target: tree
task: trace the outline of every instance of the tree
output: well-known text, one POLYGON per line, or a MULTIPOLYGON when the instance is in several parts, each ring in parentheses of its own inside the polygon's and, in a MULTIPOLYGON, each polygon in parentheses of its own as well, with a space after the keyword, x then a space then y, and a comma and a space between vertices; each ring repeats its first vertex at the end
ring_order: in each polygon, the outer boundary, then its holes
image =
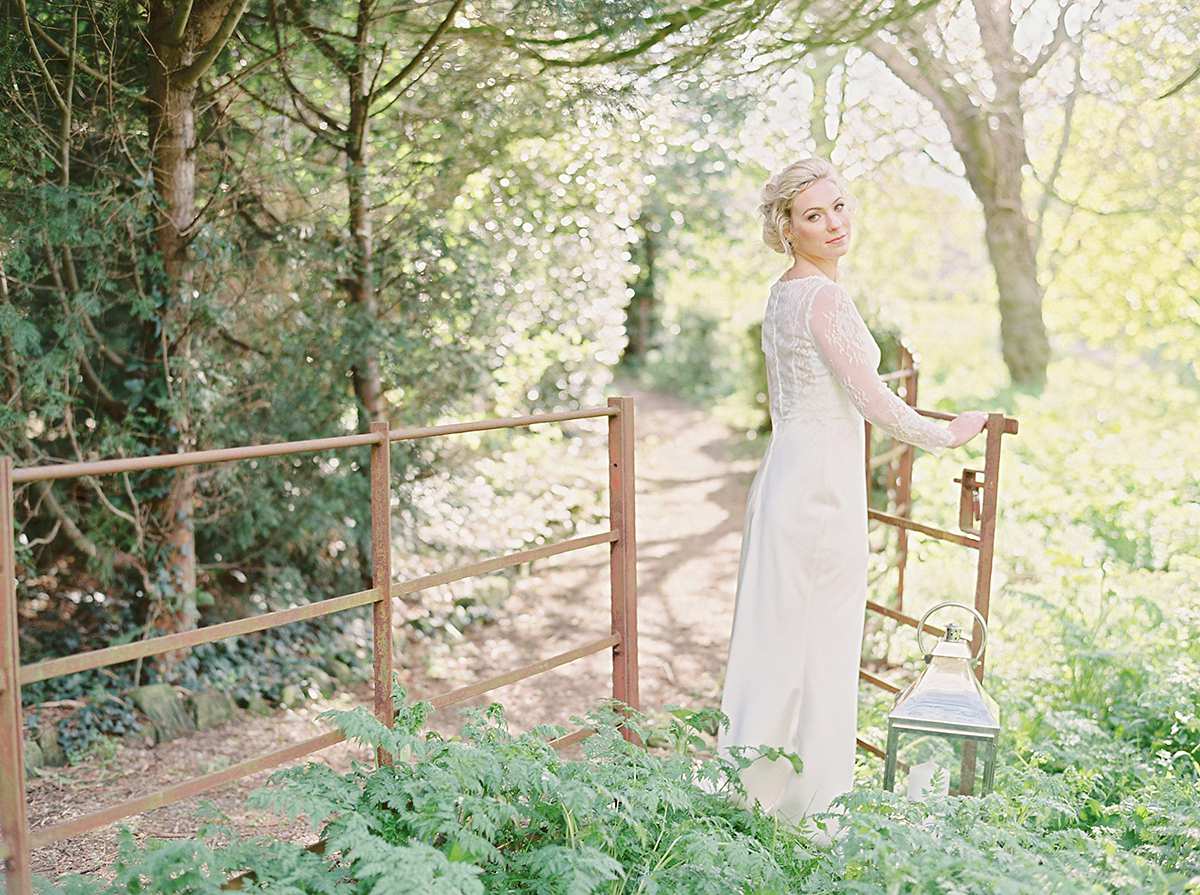
MULTIPOLYGON (((785 20, 806 40, 841 40, 913 9, 906 4, 847 8, 806 0, 716 4, 510 3, 255 3, 244 0, 5 0, 4 21, 20 39, 0 47, 0 189, 6 190, 0 263, 0 341, 5 355, 3 448, 24 463, 181 450, 250 438, 303 436, 380 418, 429 420, 451 407, 509 410, 562 406, 595 394, 617 354, 635 222, 673 221, 680 201, 665 190, 650 196, 634 179, 647 173, 621 148, 628 140, 605 105, 631 100, 637 88, 613 67, 636 59, 686 68, 720 47, 742 54, 755 30, 785 20)), ((152 474, 24 492, 23 552, 55 561, 72 581, 99 574, 103 586, 132 570, 149 628, 176 630, 196 624, 199 592, 214 579, 196 565, 202 553, 214 569, 233 545, 277 565, 299 561, 307 546, 331 537, 294 500, 300 484, 354 490, 347 468, 274 471, 253 491, 224 469, 208 474, 152 474)), ((336 570, 304 568, 314 578, 341 576, 354 560, 333 559, 336 570)))
POLYGON ((754 100, 745 93, 744 73, 771 69, 785 58, 862 39, 887 24, 902 21, 930 5, 929 0, 895 3, 836 4, 813 0, 757 0, 749 4, 730 1, 695 3, 688 0, 632 5, 583 0, 572 5, 572 27, 564 29, 562 19, 530 6, 500 29, 488 30, 486 25, 465 24, 452 31, 482 42, 499 41, 551 72, 596 69, 612 72, 615 83, 641 92, 643 140, 632 149, 644 171, 640 205, 631 225, 632 251, 635 266, 626 313, 627 343, 621 360, 632 367, 641 366, 657 343, 663 310, 660 292, 672 250, 670 232, 712 226, 722 215, 719 203, 695 195, 699 176, 711 187, 711 173, 726 170, 732 133, 754 100), (680 98, 688 112, 662 116, 660 107, 680 98), (675 128, 677 151, 661 145, 661 130, 675 128), (718 117, 731 128, 723 138, 711 132, 718 117), (672 223, 687 218, 688 225, 672 223))
POLYGON ((761 65, 760 51, 767 46, 792 53, 861 40, 889 23, 901 22, 934 4, 936 0, 842 3, 819 0, 660 0, 648 3, 616 3, 611 0, 576 0, 563 4, 517 3, 501 29, 492 28, 490 22, 466 23, 454 29, 456 33, 510 46, 548 68, 571 69, 616 64, 628 69, 645 71, 662 64, 676 71, 692 68, 709 59, 737 60, 740 75, 761 65))
POLYGON ((478 384, 469 377, 462 350, 487 314, 475 304, 465 274, 471 265, 444 241, 445 203, 452 202, 469 176, 492 162, 523 129, 533 133, 557 121, 553 113, 534 122, 497 116, 497 105, 520 106, 505 94, 532 92, 509 51, 490 46, 467 49, 461 39, 446 36, 451 23, 462 15, 463 0, 434 4, 329 4, 317 7, 291 1, 268 4, 266 22, 242 49, 250 75, 236 80, 241 98, 232 108, 244 131, 264 137, 259 146, 240 146, 239 151, 262 155, 282 141, 301 157, 285 160, 294 169, 285 193, 292 206, 256 199, 268 227, 284 232, 300 224, 320 238, 287 242, 314 265, 307 285, 315 293, 326 292, 327 318, 343 323, 331 329, 344 335, 360 428, 419 407, 427 415, 445 402, 447 394, 434 394, 436 382, 464 392, 478 384), (394 348, 425 335, 427 348, 438 341, 433 334, 441 321, 461 330, 423 364, 413 352, 401 359, 394 348), (305 183, 322 184, 308 192, 298 187, 305 183))
MULTIPOLYGON (((196 206, 196 108, 199 82, 225 47, 245 10, 248 0, 150 0, 145 35, 149 50, 146 96, 156 215, 154 244, 162 266, 164 301, 150 336, 171 346, 169 366, 164 369, 168 390, 163 406, 175 451, 195 449, 187 392, 190 388, 192 343, 195 336, 194 277, 188 249, 203 216, 196 206)), ((159 628, 166 631, 191 629, 198 622, 195 530, 196 468, 183 466, 174 473, 167 496, 157 501, 155 517, 166 524, 165 540, 170 548, 164 563, 168 573, 165 584, 170 608, 159 615, 159 628)))
MULTIPOLYGON (((946 127, 971 189, 982 204, 987 245, 998 288, 1004 361, 1015 384, 1038 386, 1044 382, 1050 353, 1042 309, 1043 292, 1037 272, 1038 226, 1024 197, 1028 160, 1025 100, 1021 92, 1067 44, 1077 49, 1087 8, 1076 0, 1061 0, 1055 19, 1024 52, 1017 45, 1018 28, 1025 23, 1015 18, 1013 5, 997 0, 977 0, 929 12, 904 23, 892 24, 863 43, 902 82, 929 102, 946 127)), ((1031 21, 1039 8, 1032 4, 1023 11, 1031 21)))
MULTIPOLYGON (((153 1, 142 12, 131 4, 39 3, 6 3, 5 15, 22 39, 4 98, 7 113, 29 133, 8 170, 8 187, 40 195, 56 209, 58 232, 35 236, 39 221, 25 218, 13 273, 25 278, 5 285, 10 301, 33 302, 44 329, 40 335, 59 342, 80 377, 64 382, 57 402, 32 411, 49 418, 41 446, 18 435, 17 456, 32 460, 53 452, 58 413, 70 428, 76 409, 100 414, 119 427, 138 414, 141 450, 182 451, 194 447, 193 384, 196 325, 203 312, 190 247, 204 217, 196 202, 196 121, 198 86, 232 35, 248 0, 153 1), (87 259, 77 240, 87 227, 99 225, 89 242, 105 227, 93 218, 70 223, 75 210, 102 216, 107 208, 120 217, 112 248, 92 241, 87 259), (126 203, 142 183, 149 213, 148 230, 126 203), (47 297, 63 312, 61 318, 36 304, 47 297)), ((160 630, 183 630, 196 624, 195 472, 183 468, 156 485, 148 475, 146 499, 119 511, 154 558, 150 567, 134 560, 130 546, 106 550, 92 540, 48 487, 40 498, 79 548, 94 558, 106 556, 118 566, 139 565, 154 608, 150 614, 160 630)), ((116 507, 101 485, 92 485, 101 503, 116 507)), ((77 437, 71 451, 82 456, 77 437)))
POLYGON ((1113 13, 1088 46, 1086 89, 1079 92, 1071 142, 1049 200, 1045 223, 1045 267, 1055 299, 1047 314, 1060 331, 1070 333, 1076 344, 1179 370, 1185 378, 1200 379, 1200 367, 1194 349, 1200 325, 1200 129, 1196 82, 1185 83, 1194 63, 1197 11, 1135 4, 1113 13))
POLYGON ((630 193, 637 210, 629 228, 633 268, 625 324, 627 342, 621 362, 633 370, 645 366, 663 340, 664 294, 670 274, 681 266, 698 267, 708 264, 703 239, 728 235, 733 221, 741 218, 730 210, 737 204, 730 176, 737 163, 735 159, 737 136, 750 104, 734 85, 709 76, 702 70, 682 73, 657 87, 652 98, 642 99, 636 111, 637 123, 626 148, 631 164, 630 193))
MULTIPOLYGON (((622 293, 624 239, 574 178, 584 157, 573 135, 595 92, 577 78, 540 79, 503 44, 469 47, 440 29, 464 4, 357 5, 322 11, 264 6, 235 28, 242 6, 140 7, 79 2, 6 4, 6 21, 23 40, 4 45, 0 157, 4 243, 0 248, 0 343, 5 357, 2 448, 24 463, 167 451, 260 439, 312 437, 387 414, 393 422, 432 421, 447 410, 557 406, 597 395, 594 383, 614 357, 618 332, 610 306, 622 293)), ((231 559, 269 594, 272 575, 291 575, 277 590, 286 601, 324 590, 361 566, 367 543, 332 532, 355 511, 355 462, 339 466, 221 467, 199 477, 149 474, 23 493, 21 554, 60 571, 64 588, 86 584, 122 595, 129 570, 149 627, 177 629, 197 623, 196 591, 213 587, 231 559)))

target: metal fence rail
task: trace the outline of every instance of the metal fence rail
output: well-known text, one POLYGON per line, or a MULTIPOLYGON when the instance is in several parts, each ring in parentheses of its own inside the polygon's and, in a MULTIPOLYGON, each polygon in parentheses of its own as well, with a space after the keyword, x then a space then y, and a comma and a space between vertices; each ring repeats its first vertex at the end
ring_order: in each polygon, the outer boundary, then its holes
MULTIPOLYGON (((389 727, 395 718, 391 697, 393 664, 392 601, 396 597, 563 553, 608 544, 610 552, 611 634, 510 672, 433 698, 435 709, 455 704, 607 649, 612 651, 612 698, 635 709, 639 708, 637 649, 636 536, 635 531, 633 398, 617 397, 602 408, 390 431, 386 423, 373 424, 369 434, 133 458, 15 468, 11 458, 0 456, 0 834, 0 858, 5 864, 8 893, 32 895, 30 851, 204 792, 252 774, 301 758, 345 739, 335 731, 86 815, 33 831, 29 827, 24 775, 23 718, 20 689, 25 684, 157 655, 368 605, 373 605, 374 712, 389 727), (187 631, 22 666, 19 660, 15 554, 14 485, 25 483, 326 451, 357 446, 371 447, 372 588, 304 605, 187 631), (608 418, 609 530, 523 550, 403 581, 391 580, 390 487, 390 444, 394 442, 597 418, 608 418)), ((562 746, 587 732, 563 737, 562 746)))
MULTIPOLYGON (((1002 437, 1018 433, 1018 421, 997 413, 991 413, 985 426, 984 469, 965 469, 954 482, 959 485, 959 532, 915 521, 912 517, 912 476, 915 448, 892 441, 878 453, 872 453, 871 426, 867 426, 865 467, 869 486, 877 470, 884 469, 888 494, 888 510, 868 508, 868 519, 896 529, 896 547, 885 571, 896 571, 893 607, 869 599, 867 612, 879 614, 915 629, 920 621, 904 611, 905 573, 908 555, 908 536, 910 532, 951 543, 977 551, 973 605, 986 622, 989 617, 1002 437)), ((907 346, 901 344, 897 371, 883 375, 885 380, 895 384, 901 397, 920 414, 934 419, 951 420, 954 415, 919 409, 916 402, 920 362, 907 346)), ((859 677, 862 681, 891 693, 899 692, 900 687, 860 667, 859 677)), ((859 737, 858 747, 882 758, 885 750, 859 737)), ((981 631, 976 621, 972 637, 972 650, 978 650, 981 631)), ((976 667, 976 675, 982 682, 985 666, 982 661, 976 667)), ((940 637, 945 631, 927 624, 925 629, 940 637)))

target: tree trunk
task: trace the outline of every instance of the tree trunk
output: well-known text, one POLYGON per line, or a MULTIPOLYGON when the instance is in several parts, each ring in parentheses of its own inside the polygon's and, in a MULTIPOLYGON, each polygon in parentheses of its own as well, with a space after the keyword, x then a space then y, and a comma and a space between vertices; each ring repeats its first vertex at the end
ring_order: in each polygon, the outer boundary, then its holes
MULTIPOLYGON (((354 387, 360 410, 359 430, 366 431, 371 423, 386 421, 388 412, 379 362, 368 328, 373 326, 378 314, 373 247, 373 223, 370 206, 370 175, 367 169, 371 104, 369 75, 366 64, 366 44, 364 38, 349 77, 349 129, 346 153, 348 198, 348 219, 354 265, 347 289, 351 307, 358 307, 364 328, 358 333, 359 346, 352 369, 354 387)), ((359 35, 363 37, 369 32, 369 23, 360 23, 359 35)))
POLYGON ((1014 384, 1036 386, 1044 385, 1050 356, 1050 347, 1042 313, 1042 292, 1038 282, 1034 250, 1034 236, 1030 232, 1030 224, 1021 209, 1014 210, 1006 203, 990 208, 985 204, 985 225, 989 257, 994 270, 998 289, 1003 358, 1014 384))
MULTIPOLYGON (((845 63, 846 49, 840 46, 827 48, 811 54, 807 61, 810 68, 809 76, 813 86, 813 96, 810 106, 810 134, 815 148, 814 155, 829 160, 837 143, 828 126, 830 89, 834 73, 845 63)), ((840 128, 845 103, 843 98, 839 103, 837 123, 840 128)))
POLYGON ((657 287, 657 261, 659 236, 643 212, 638 221, 641 236, 639 240, 637 261, 640 272, 631 284, 632 295, 626 309, 625 325, 627 342, 622 354, 622 363, 635 368, 644 362, 647 354, 654 344, 659 322, 657 287))
POLYGON ((1003 358, 1014 384, 1039 387, 1044 384, 1051 350, 1042 314, 1042 291, 1038 281, 1036 255, 1037 237, 1022 198, 1023 170, 1026 160, 1023 113, 1016 99, 1002 109, 982 110, 974 106, 954 107, 949 125, 953 143, 964 163, 969 183, 983 207, 988 252, 998 288, 1003 358))
MULTIPOLYGON (((150 0, 146 35, 150 50, 147 85, 148 121, 157 208, 155 243, 162 262, 165 298, 152 332, 147 332, 146 355, 154 358, 164 380, 163 395, 158 406, 160 430, 170 451, 184 452, 196 447, 188 409, 191 309, 194 275, 188 248, 196 221, 196 147, 195 111, 198 79, 224 42, 245 5, 245 0, 220 0, 177 5, 166 0, 150 0)), ((167 493, 154 508, 163 555, 157 600, 151 609, 153 624, 163 633, 192 629, 198 624, 196 560, 194 523, 197 471, 187 466, 173 472, 167 493)), ((164 670, 169 678, 180 655, 163 656, 164 670)))

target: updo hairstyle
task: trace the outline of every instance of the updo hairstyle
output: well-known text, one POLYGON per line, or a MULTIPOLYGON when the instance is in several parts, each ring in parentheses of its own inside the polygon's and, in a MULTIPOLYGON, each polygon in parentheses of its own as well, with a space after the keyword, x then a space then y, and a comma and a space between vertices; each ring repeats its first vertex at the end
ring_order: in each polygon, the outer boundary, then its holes
POLYGON ((771 177, 762 191, 759 212, 762 222, 763 239, 766 245, 776 252, 791 256, 792 250, 788 237, 791 231, 790 218, 794 198, 818 180, 830 180, 840 188, 847 202, 853 209, 853 201, 844 182, 832 164, 821 158, 812 157, 792 163, 771 177))

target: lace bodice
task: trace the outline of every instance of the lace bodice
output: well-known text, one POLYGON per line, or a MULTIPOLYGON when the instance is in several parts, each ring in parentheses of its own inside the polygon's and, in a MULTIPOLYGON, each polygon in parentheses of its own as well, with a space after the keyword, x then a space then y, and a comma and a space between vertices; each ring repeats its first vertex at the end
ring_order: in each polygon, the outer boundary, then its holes
POLYGON ((824 277, 813 276, 774 283, 769 297, 763 323, 762 345, 766 358, 771 419, 777 424, 798 416, 817 422, 840 419, 856 414, 893 437, 939 454, 952 440, 947 428, 918 414, 888 388, 877 373, 881 353, 847 291, 824 277))

